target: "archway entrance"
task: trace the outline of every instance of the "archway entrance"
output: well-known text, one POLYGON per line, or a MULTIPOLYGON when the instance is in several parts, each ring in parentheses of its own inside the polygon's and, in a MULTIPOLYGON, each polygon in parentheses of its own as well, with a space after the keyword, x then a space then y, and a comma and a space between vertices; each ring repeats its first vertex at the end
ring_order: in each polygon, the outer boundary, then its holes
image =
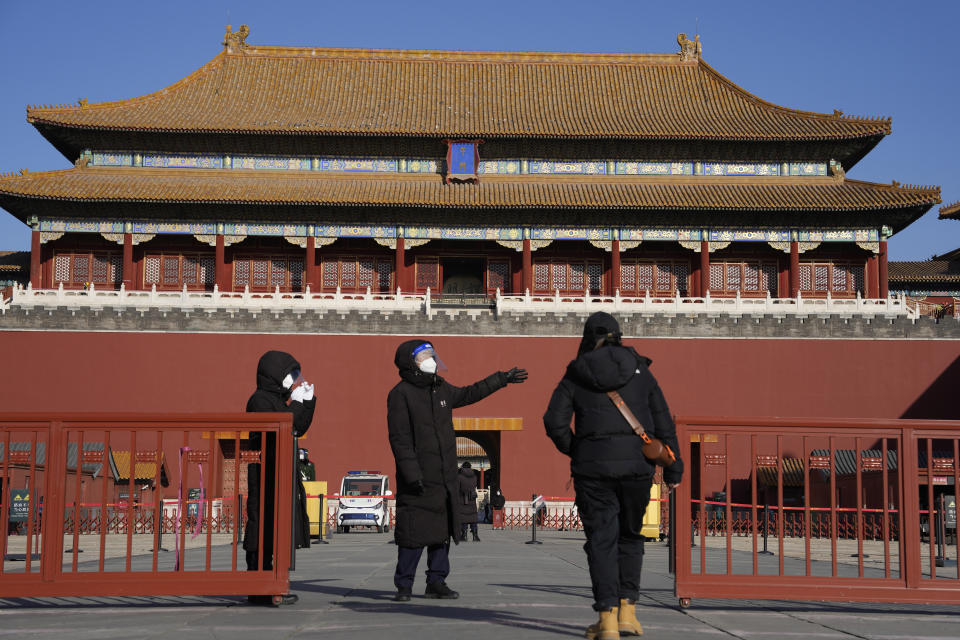
POLYGON ((478 474, 478 489, 488 490, 492 487, 497 488, 499 481, 500 455, 500 432, 457 432, 457 461, 459 466, 466 462, 470 462, 471 467, 478 474))

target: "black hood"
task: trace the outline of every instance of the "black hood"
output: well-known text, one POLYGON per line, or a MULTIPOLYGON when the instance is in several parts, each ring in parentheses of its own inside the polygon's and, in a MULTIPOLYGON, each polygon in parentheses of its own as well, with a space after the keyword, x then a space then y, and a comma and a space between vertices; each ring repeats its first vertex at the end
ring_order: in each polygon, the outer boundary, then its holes
POLYGON ((619 325, 616 319, 608 313, 604 312, 594 312, 587 320, 584 327, 582 340, 578 349, 578 357, 587 352, 594 350, 598 341, 609 336, 619 341, 621 334, 619 325))
POLYGON ((596 391, 605 392, 621 388, 639 371, 649 366, 651 360, 636 353, 633 348, 615 345, 601 347, 583 354, 568 365, 567 375, 583 386, 596 391))
POLYGON ((413 355, 413 351, 421 345, 430 341, 417 339, 403 342, 397 349, 395 355, 395 364, 397 367, 401 378, 417 386, 426 387, 435 381, 439 376, 425 373, 415 366, 413 355))
POLYGON ((263 354, 259 361, 257 371, 257 389, 281 395, 289 394, 289 390, 283 388, 282 383, 285 377, 293 371, 302 368, 293 356, 285 352, 272 350, 263 354))
POLYGON ((469 478, 473 478, 476 474, 472 468, 463 468, 463 467, 459 470, 459 474, 469 478))

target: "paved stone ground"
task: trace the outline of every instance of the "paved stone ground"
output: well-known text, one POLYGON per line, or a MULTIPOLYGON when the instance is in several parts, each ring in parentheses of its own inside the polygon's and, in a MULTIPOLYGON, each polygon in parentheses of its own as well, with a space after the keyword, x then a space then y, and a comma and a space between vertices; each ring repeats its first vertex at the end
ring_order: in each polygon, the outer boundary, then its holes
MULTIPOLYGON (((542 545, 525 545, 530 533, 482 529, 480 543, 464 543, 453 549, 450 585, 462 594, 458 601, 439 601, 422 599, 423 579, 421 570, 411 603, 392 603, 392 577, 396 552, 388 534, 358 533, 336 535, 330 543, 299 551, 292 586, 302 599, 297 605, 279 608, 254 607, 237 597, 24 598, 0 600, 0 637, 32 638, 67 637, 72 639, 145 638, 326 638, 334 639, 387 638, 581 638, 585 626, 594 619, 581 532, 541 532, 542 545)), ((637 610, 648 638, 739 638, 755 640, 807 637, 819 639, 862 638, 890 640, 960 638, 960 602, 955 606, 696 600, 689 609, 680 609, 673 595, 673 580, 667 572, 667 550, 661 543, 648 543, 642 594, 637 610)))

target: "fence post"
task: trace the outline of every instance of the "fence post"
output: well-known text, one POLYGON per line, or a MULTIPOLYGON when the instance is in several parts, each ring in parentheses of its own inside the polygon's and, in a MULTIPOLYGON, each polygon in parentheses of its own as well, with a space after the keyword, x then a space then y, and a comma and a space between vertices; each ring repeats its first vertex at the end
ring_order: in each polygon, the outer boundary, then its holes
POLYGON ((542 542, 536 539, 536 523, 539 506, 543 504, 542 500, 542 496, 537 496, 536 494, 532 494, 531 505, 533 513, 531 525, 532 531, 532 539, 524 544, 542 544, 542 542))

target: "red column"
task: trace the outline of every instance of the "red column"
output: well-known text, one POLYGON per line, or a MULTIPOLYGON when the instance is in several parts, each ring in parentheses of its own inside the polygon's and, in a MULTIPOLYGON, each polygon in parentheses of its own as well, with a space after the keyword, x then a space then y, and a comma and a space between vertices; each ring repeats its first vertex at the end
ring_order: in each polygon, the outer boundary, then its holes
POLYGON ((312 290, 315 289, 315 283, 316 251, 315 236, 311 235, 306 238, 305 270, 303 287, 305 292, 308 285, 312 290))
POLYGON ((611 296, 621 288, 621 275, 620 252, 620 241, 617 239, 612 240, 611 257, 611 296))
POLYGON ((709 241, 701 241, 700 262, 700 286, 699 297, 706 297, 710 284, 709 241))
POLYGON ((396 287, 402 290, 406 285, 406 272, 405 261, 404 238, 399 236, 396 240, 395 263, 395 277, 396 287))
POLYGON ((223 234, 216 234, 215 259, 215 282, 220 292, 230 289, 225 281, 226 268, 225 267, 225 246, 223 234))
POLYGON ((887 240, 881 240, 879 244, 879 252, 878 257, 879 267, 878 271, 879 289, 879 297, 883 298, 887 298, 889 293, 888 284, 887 240))
POLYGON ((122 265, 122 279, 123 285, 126 290, 130 290, 134 288, 133 257, 133 252, 132 233, 123 233, 123 240, 122 265))
POLYGON ((879 298, 879 260, 877 254, 872 254, 867 261, 867 298, 879 298))
POLYGON ((41 287, 41 257, 42 247, 40 239, 40 230, 33 230, 31 237, 30 281, 32 287, 36 289, 41 287))
POLYGON ((799 272, 799 241, 790 241, 790 266, 789 270, 790 290, 790 297, 796 297, 800 291, 799 272))
POLYGON ((531 242, 529 238, 524 238, 522 247, 523 251, 522 263, 523 285, 524 293, 528 292, 532 293, 532 259, 531 242))

